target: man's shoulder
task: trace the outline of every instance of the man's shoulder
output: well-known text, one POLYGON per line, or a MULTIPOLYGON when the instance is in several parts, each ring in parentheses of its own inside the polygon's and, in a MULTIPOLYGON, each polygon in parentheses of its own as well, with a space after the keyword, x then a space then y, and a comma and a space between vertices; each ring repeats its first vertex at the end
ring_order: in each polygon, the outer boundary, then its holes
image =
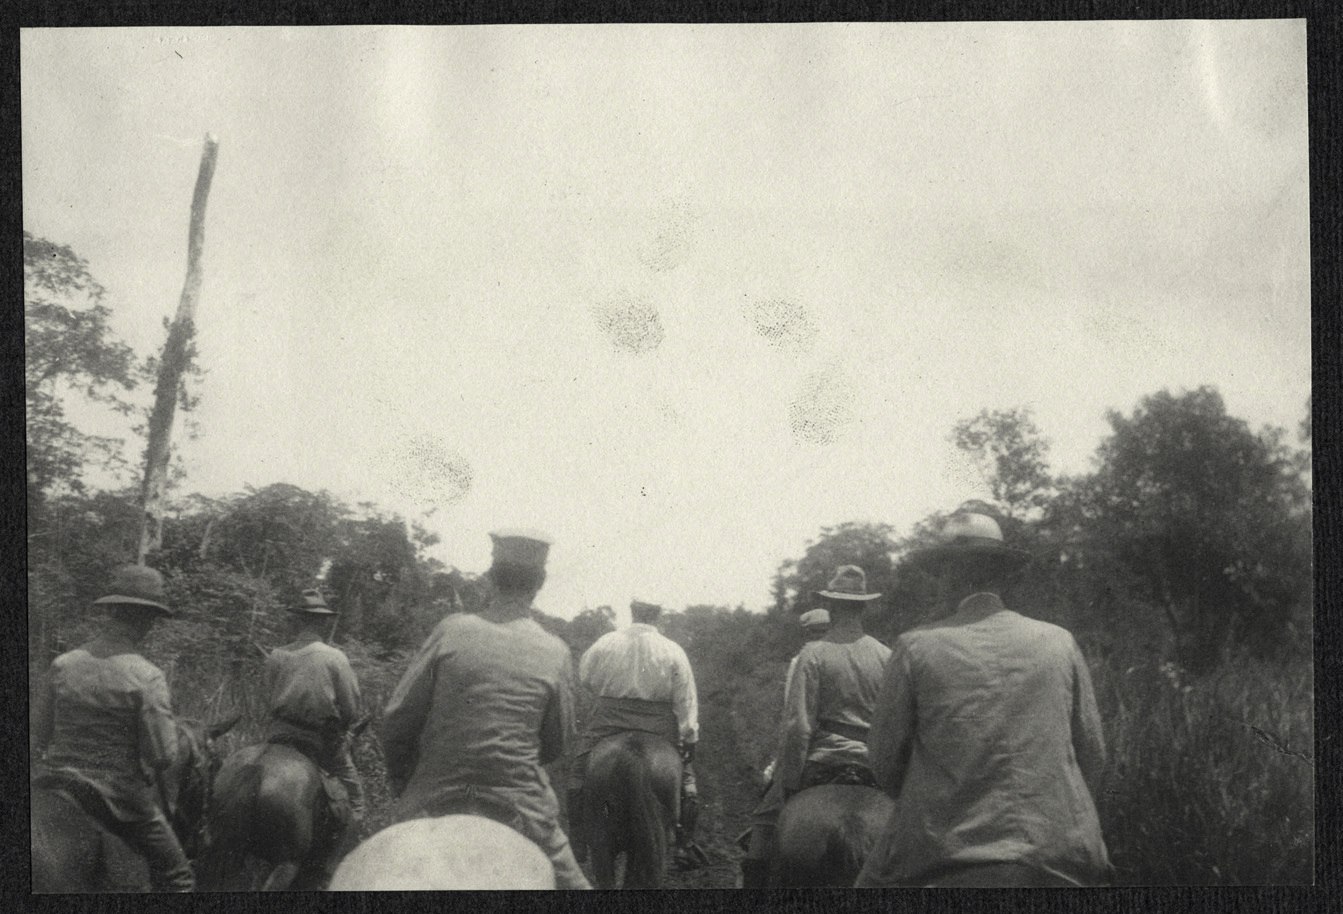
POLYGON ((603 634, 598 638, 583 652, 583 656, 599 657, 623 646, 627 639, 624 630, 617 629, 603 634))
POLYGON ((349 658, 345 651, 334 645, 323 642, 314 642, 313 653, 327 663, 346 668, 350 666, 349 658))
POLYGON ((90 651, 87 646, 81 646, 57 657, 52 664, 52 674, 60 676, 77 676, 93 668, 114 670, 130 681, 138 683, 156 683, 165 680, 162 671, 154 664, 137 652, 128 651, 104 656, 100 656, 90 651))

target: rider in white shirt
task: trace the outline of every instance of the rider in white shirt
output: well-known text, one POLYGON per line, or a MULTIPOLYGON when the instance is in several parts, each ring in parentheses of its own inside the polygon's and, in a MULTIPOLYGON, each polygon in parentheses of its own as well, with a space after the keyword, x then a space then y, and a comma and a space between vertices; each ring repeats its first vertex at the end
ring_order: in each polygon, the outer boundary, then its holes
POLYGON ((692 840, 699 807, 693 764, 694 749, 699 737, 697 697, 693 672, 683 648, 655 628, 662 607, 636 600, 631 603, 632 625, 600 637, 580 659, 579 681, 597 697, 593 712, 580 741, 579 752, 570 771, 569 811, 571 832, 580 833, 581 793, 591 750, 600 740, 624 732, 643 732, 661 736, 680 750, 683 759, 681 813, 677 831, 677 862, 683 869, 703 864, 707 858, 692 840))

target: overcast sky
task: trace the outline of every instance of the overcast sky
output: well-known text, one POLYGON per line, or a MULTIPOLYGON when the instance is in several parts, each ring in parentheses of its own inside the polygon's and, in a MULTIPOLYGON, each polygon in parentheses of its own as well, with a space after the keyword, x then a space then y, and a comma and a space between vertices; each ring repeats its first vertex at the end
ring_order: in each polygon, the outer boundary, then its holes
POLYGON ((1032 407, 1061 471, 1087 470, 1110 408, 1129 412, 1146 393, 1215 384, 1235 416, 1296 429, 1311 387, 1305 25, 1301 21, 1107 23, 24 30, 21 36, 24 217, 27 231, 73 247, 107 288, 117 331, 143 355, 157 350, 184 281, 187 212, 206 131, 221 141, 207 219, 199 332, 202 437, 181 445, 191 489, 214 495, 283 480, 420 517, 444 538, 437 556, 468 571, 486 568, 492 527, 539 526, 554 534, 550 579, 536 605, 557 615, 631 600, 765 606, 772 572, 827 524, 868 519, 907 528, 929 513, 987 493, 946 439, 953 423, 985 408, 1032 407))

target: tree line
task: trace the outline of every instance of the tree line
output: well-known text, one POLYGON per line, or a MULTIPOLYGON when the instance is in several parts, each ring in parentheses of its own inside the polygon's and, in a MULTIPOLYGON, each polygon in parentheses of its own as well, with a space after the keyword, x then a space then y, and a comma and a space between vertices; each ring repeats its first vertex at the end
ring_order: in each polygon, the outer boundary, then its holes
MULTIPOLYGON (((1254 429, 1229 413, 1215 388, 1188 391, 1152 393, 1127 414, 1112 410, 1090 472, 1068 477, 1050 469, 1047 442, 1027 408, 985 410, 952 426, 950 440, 978 466, 990 498, 972 506, 998 517, 1008 538, 1030 550, 1036 559, 1014 587, 1022 609, 1068 626, 1099 649, 1171 652, 1188 671, 1206 671, 1237 649, 1268 655, 1309 645, 1311 580, 1310 407, 1294 436, 1279 428, 1254 429)), ((331 494, 278 483, 214 498, 180 494, 164 522, 162 547, 150 560, 167 576, 172 598, 183 610, 184 636, 225 654, 247 656, 276 633, 283 608, 302 589, 319 580, 342 615, 337 638, 356 638, 388 652, 409 649, 447 612, 472 610, 483 599, 477 578, 428 555, 438 538, 417 524, 369 503, 349 504, 331 494)), ((133 558, 141 519, 135 487, 91 484, 89 467, 128 470, 119 441, 83 433, 65 411, 70 397, 79 397, 132 417, 146 415, 136 395, 151 386, 156 366, 115 337, 102 288, 72 249, 24 233, 30 653, 43 657, 86 632, 86 608, 110 567, 133 558)), ((795 647, 790 620, 840 563, 859 563, 886 597, 870 610, 869 629, 886 640, 925 619, 937 600, 934 583, 907 559, 934 536, 944 516, 938 513, 902 533, 889 524, 851 522, 823 529, 801 556, 783 561, 773 580, 773 602, 763 621, 771 635, 759 646, 785 653, 795 647)), ((567 621, 543 616, 540 621, 579 650, 615 625, 610 607, 594 607, 567 621)), ((183 387, 180 405, 189 417, 201 375, 196 371, 183 387)), ((691 620, 727 608, 697 607, 670 624, 692 631, 691 620)))

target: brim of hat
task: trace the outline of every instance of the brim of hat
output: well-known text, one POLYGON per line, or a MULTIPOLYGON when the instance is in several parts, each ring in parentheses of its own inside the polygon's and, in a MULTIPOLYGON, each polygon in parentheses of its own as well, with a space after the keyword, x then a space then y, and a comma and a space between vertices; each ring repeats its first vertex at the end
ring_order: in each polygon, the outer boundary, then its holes
POLYGON ((1014 567, 1024 566, 1032 560, 1030 552, 1012 547, 983 544, 941 544, 916 551, 911 555, 911 559, 918 564, 931 564, 954 560, 974 559, 987 560, 1014 567))
POLYGON ((339 614, 337 611, 327 608, 311 608, 305 607, 303 608, 292 608, 288 610, 291 614, 302 615, 329 616, 335 616, 339 614))
POLYGON ((815 597, 844 602, 869 602, 883 597, 881 593, 867 594, 857 594, 827 591, 814 591, 815 597))
POLYGON ((156 609, 164 615, 172 616, 176 614, 174 610, 159 602, 143 598, 114 594, 110 594, 99 598, 93 601, 94 605, 133 605, 146 606, 156 609))

